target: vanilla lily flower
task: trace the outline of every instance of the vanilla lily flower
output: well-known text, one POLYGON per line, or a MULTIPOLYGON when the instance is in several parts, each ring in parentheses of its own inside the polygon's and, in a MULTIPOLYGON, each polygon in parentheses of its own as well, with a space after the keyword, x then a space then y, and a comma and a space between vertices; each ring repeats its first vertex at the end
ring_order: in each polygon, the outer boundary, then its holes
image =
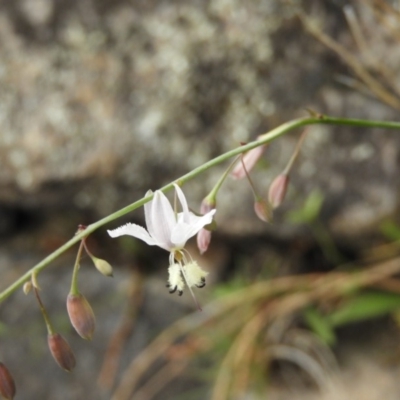
MULTIPOLYGON (((216 210, 212 210, 201 216, 197 216, 190 211, 184 194, 178 185, 174 184, 175 190, 182 207, 182 212, 175 213, 169 201, 162 191, 155 191, 153 199, 144 205, 145 217, 147 230, 138 225, 130 223, 113 230, 108 230, 109 235, 114 238, 124 235, 134 236, 148 244, 158 246, 170 252, 169 261, 169 275, 167 287, 170 287, 170 293, 177 291, 179 295, 182 295, 185 284, 188 286, 196 303, 199 308, 191 287, 195 286, 200 288, 205 285, 205 278, 208 273, 201 269, 184 248, 187 240, 195 235, 206 225, 211 223, 216 210)), ((150 190, 147 195, 152 193, 150 190)))

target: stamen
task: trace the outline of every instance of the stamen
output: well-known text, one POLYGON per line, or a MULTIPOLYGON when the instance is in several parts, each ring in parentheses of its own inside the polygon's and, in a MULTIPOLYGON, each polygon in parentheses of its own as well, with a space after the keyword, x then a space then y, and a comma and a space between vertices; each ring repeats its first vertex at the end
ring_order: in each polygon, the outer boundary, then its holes
POLYGON ((190 262, 194 262, 192 257, 189 251, 184 248, 183 248, 181 252, 182 252, 183 260, 184 261, 183 264, 189 264, 190 262))
POLYGON ((181 262, 183 257, 183 253, 180 251, 175 251, 173 254, 174 259, 178 262, 181 262))
POLYGON ((176 292, 177 288, 177 286, 174 287, 169 290, 169 293, 172 294, 176 292))
POLYGON ((184 269, 180 263, 179 265, 180 269, 183 276, 191 294, 196 306, 200 312, 202 309, 195 296, 193 291, 191 287, 188 283, 188 281, 186 273, 184 269))
POLYGON ((170 289, 169 292, 172 293, 176 292, 177 289, 180 293, 182 291, 184 286, 184 282, 182 278, 181 268, 179 264, 175 263, 168 268, 169 275, 167 285, 170 289))
POLYGON ((198 288, 202 288, 206 286, 206 284, 205 280, 202 279, 202 282, 200 284, 196 284, 197 289, 198 288))

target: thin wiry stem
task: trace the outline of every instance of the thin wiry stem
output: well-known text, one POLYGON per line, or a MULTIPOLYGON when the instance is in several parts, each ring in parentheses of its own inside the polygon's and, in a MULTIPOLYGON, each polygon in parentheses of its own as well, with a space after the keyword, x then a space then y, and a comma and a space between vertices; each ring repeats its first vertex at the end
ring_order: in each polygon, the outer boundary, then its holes
MULTIPOLYGON (((341 118, 336 118, 313 113, 312 117, 300 118, 287 122, 268 132, 262 135, 256 140, 245 145, 240 146, 213 159, 194 169, 176 180, 181 185, 206 171, 211 168, 229 159, 259 146, 270 142, 297 128, 315 124, 348 126, 370 128, 380 128, 400 130, 400 122, 388 121, 379 121, 341 118)), ((142 206, 153 199, 153 193, 113 213, 86 227, 87 228, 77 234, 67 242, 34 266, 0 293, 0 303, 7 298, 31 278, 32 274, 36 274, 47 267, 53 261, 81 240, 99 228, 125 215, 142 206)), ((160 189, 161 191, 166 192, 173 188, 173 181, 160 189)))

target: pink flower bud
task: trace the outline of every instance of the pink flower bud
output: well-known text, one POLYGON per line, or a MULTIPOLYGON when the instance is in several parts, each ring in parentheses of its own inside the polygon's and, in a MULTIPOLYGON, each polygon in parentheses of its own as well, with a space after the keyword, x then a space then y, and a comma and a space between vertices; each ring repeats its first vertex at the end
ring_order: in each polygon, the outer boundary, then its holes
POLYGON ((200 207, 200 214, 204 215, 216 208, 216 201, 214 200, 209 200, 207 197, 203 199, 203 200, 200 207))
MULTIPOLYGON (((208 249, 208 248, 211 241, 212 231, 216 228, 216 224, 214 220, 209 224, 200 230, 197 235, 197 245, 201 255, 208 249)), ((203 216, 216 208, 216 201, 208 199, 210 198, 205 197, 201 203, 200 212, 203 216)))
POLYGON ((204 254, 207 250, 211 241, 212 232, 208 230, 203 228, 198 232, 197 237, 197 245, 200 252, 200 254, 204 254))
POLYGON ((289 176, 286 174, 279 174, 273 181, 270 186, 268 194, 268 198, 270 203, 274 209, 280 206, 284 200, 289 182, 289 176))
POLYGON ((261 145, 247 152, 243 155, 242 159, 237 162, 231 173, 232 178, 239 180, 247 176, 244 167, 244 165, 248 173, 252 168, 253 168, 262 155, 267 145, 261 145))
POLYGON ((271 222, 273 217, 271 205, 265 200, 263 199, 259 199, 261 200, 257 200, 254 204, 254 210, 259 219, 265 222, 271 222))
POLYGON ((74 368, 76 364, 75 357, 71 348, 65 339, 59 334, 55 333, 56 334, 48 334, 48 345, 51 353, 53 357, 59 366, 65 370, 69 372, 74 368))
POLYGON ((0 393, 4 398, 8 400, 12 400, 14 398, 16 391, 15 383, 13 378, 11 374, 5 365, 1 362, 0 363, 0 393))
POLYGON ((95 317, 92 309, 89 303, 83 295, 79 294, 75 295, 70 293, 67 298, 67 309, 71 323, 77 332, 82 338, 86 339, 91 340, 95 327, 95 317))

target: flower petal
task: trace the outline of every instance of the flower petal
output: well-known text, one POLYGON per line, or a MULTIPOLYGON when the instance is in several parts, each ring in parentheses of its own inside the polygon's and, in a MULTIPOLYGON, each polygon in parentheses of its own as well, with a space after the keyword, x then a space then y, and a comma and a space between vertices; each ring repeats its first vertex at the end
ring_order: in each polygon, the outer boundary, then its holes
POLYGON ((194 236, 197 232, 193 233, 193 227, 190 225, 183 222, 178 224, 177 224, 172 231, 171 237, 171 241, 174 249, 181 249, 185 246, 186 242, 190 237, 194 236))
MULTIPOLYGON (((214 209, 201 216, 198 216, 191 212, 189 212, 189 220, 188 224, 190 225, 197 226, 203 224, 202 227, 211 223, 214 215, 216 211, 216 209, 214 209)), ((179 213, 177 217, 179 223, 187 222, 184 219, 183 213, 179 213)), ((202 228, 198 228, 199 230, 202 228)))
POLYGON ((171 235, 171 241, 175 247, 179 248, 183 247, 188 239, 195 235, 206 225, 211 224, 213 216, 217 210, 212 210, 203 216, 199 217, 194 215, 195 214, 190 213, 190 224, 186 223, 182 221, 183 217, 181 212, 178 216, 179 222, 173 229, 171 235))
POLYGON ((155 192, 154 197, 151 203, 151 207, 149 215, 149 221, 152 231, 152 237, 157 241, 159 246, 169 250, 172 246, 171 239, 171 232, 173 228, 176 224, 176 220, 174 212, 171 205, 168 200, 164 193, 159 190, 155 192))
MULTIPOLYGON (((145 204, 144 205, 144 209, 146 226, 150 236, 154 237, 154 233, 156 229, 156 227, 153 222, 151 216, 151 212, 153 199, 145 204)), ((150 190, 146 192, 145 197, 147 197, 151 195, 153 195, 153 191, 150 190)))
POLYGON ((113 238, 118 237, 124 235, 128 235, 133 236, 143 241, 149 245, 157 245, 163 247, 159 243, 154 240, 144 228, 135 224, 129 223, 113 230, 107 230, 108 234, 113 238))
POLYGON ((183 218, 183 222, 190 224, 190 214, 187 202, 184 194, 179 185, 175 184, 174 183, 175 190, 181 204, 183 213, 182 212, 183 218))

